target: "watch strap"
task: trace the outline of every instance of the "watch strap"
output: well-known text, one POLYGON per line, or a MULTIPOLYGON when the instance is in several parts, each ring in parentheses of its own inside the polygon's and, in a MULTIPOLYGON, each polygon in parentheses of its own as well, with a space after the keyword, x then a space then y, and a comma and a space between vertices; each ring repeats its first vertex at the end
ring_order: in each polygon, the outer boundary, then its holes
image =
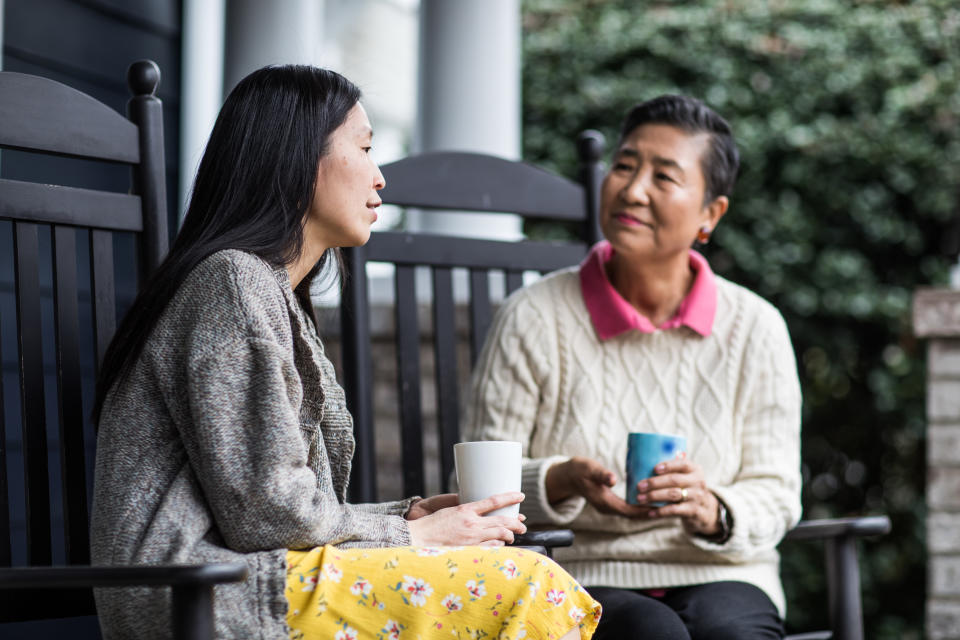
POLYGON ((718 544, 724 544, 729 540, 732 534, 732 525, 733 527, 732 517, 724 502, 717 496, 718 507, 716 511, 720 529, 717 533, 709 535, 701 535, 700 537, 711 542, 718 544))

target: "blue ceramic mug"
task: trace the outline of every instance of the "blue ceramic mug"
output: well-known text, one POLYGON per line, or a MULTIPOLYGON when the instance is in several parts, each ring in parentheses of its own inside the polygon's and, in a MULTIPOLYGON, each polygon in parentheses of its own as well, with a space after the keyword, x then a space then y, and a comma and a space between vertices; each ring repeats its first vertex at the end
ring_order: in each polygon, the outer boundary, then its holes
MULTIPOLYGON (((674 458, 682 451, 686 451, 687 445, 686 438, 682 436, 656 433, 638 432, 630 432, 628 436, 628 444, 626 464, 626 501, 630 504, 637 504, 637 483, 654 475, 654 469, 657 464, 674 458)), ((663 506, 666 502, 652 502, 651 506, 663 506)))

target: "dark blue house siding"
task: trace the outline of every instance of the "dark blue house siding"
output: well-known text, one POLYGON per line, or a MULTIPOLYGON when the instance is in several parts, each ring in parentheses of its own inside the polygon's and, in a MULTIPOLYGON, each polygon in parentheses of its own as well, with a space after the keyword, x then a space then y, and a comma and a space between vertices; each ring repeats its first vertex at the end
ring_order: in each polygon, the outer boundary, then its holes
MULTIPOLYGON (((162 79, 158 94, 164 104, 165 148, 167 171, 167 197, 171 232, 176 229, 178 139, 179 121, 181 4, 179 0, 3 0, 2 70, 35 74, 53 79, 85 92, 124 114, 129 94, 124 76, 130 62, 149 57, 161 67, 162 79)), ((0 417, 3 427, 0 445, 6 451, 8 496, 13 508, 13 537, 11 553, 14 565, 25 564, 23 475, 19 406, 15 303, 13 289, 13 252, 12 223, 0 221, 0 417)), ((0 150, 0 177, 125 192, 130 188, 128 167, 0 150)), ((56 470, 58 457, 56 388, 53 344, 50 245, 50 230, 41 230, 41 250, 49 258, 40 282, 46 293, 42 310, 50 467, 56 470)), ((96 622, 92 619, 0 626, 0 636, 6 639, 59 637, 99 638, 96 622)), ((136 274, 132 267, 135 248, 132 237, 117 236, 114 240, 117 291, 123 297, 118 315, 124 313, 136 289, 136 274)), ((88 245, 85 233, 78 236, 78 279, 85 284, 79 299, 81 324, 90 321, 88 245)), ((54 563, 63 561, 60 503, 60 478, 54 470, 51 474, 54 563)), ((86 325, 87 339, 80 342, 84 377, 84 411, 89 413, 93 389, 93 353, 91 325, 86 325)), ((88 443, 93 444, 92 424, 83 425, 88 443)), ((92 459, 87 459, 88 483, 92 481, 92 459)))

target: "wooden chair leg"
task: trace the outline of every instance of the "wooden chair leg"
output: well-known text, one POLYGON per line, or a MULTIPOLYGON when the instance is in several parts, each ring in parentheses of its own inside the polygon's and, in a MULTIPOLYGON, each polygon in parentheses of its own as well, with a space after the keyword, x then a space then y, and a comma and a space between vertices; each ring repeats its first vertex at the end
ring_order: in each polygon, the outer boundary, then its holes
POLYGON ((212 640, 214 636, 213 603, 213 585, 179 585, 172 588, 172 618, 173 637, 182 640, 212 640))
POLYGON ((845 535, 826 541, 825 546, 826 563, 828 570, 829 615, 834 633, 834 640, 863 640, 864 636, 862 624, 862 610, 859 569, 855 539, 851 536, 845 535))

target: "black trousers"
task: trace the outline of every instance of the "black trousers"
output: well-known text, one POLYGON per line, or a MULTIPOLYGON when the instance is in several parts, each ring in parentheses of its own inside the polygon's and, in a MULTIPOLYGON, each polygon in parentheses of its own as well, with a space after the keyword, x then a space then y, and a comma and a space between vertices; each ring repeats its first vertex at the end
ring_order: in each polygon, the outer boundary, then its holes
POLYGON ((608 587, 586 587, 587 591, 602 604, 603 612, 594 640, 781 640, 784 636, 783 623, 775 606, 765 593, 755 586, 740 582, 717 582, 697 586, 670 588, 661 599, 646 595, 639 591, 608 587))

